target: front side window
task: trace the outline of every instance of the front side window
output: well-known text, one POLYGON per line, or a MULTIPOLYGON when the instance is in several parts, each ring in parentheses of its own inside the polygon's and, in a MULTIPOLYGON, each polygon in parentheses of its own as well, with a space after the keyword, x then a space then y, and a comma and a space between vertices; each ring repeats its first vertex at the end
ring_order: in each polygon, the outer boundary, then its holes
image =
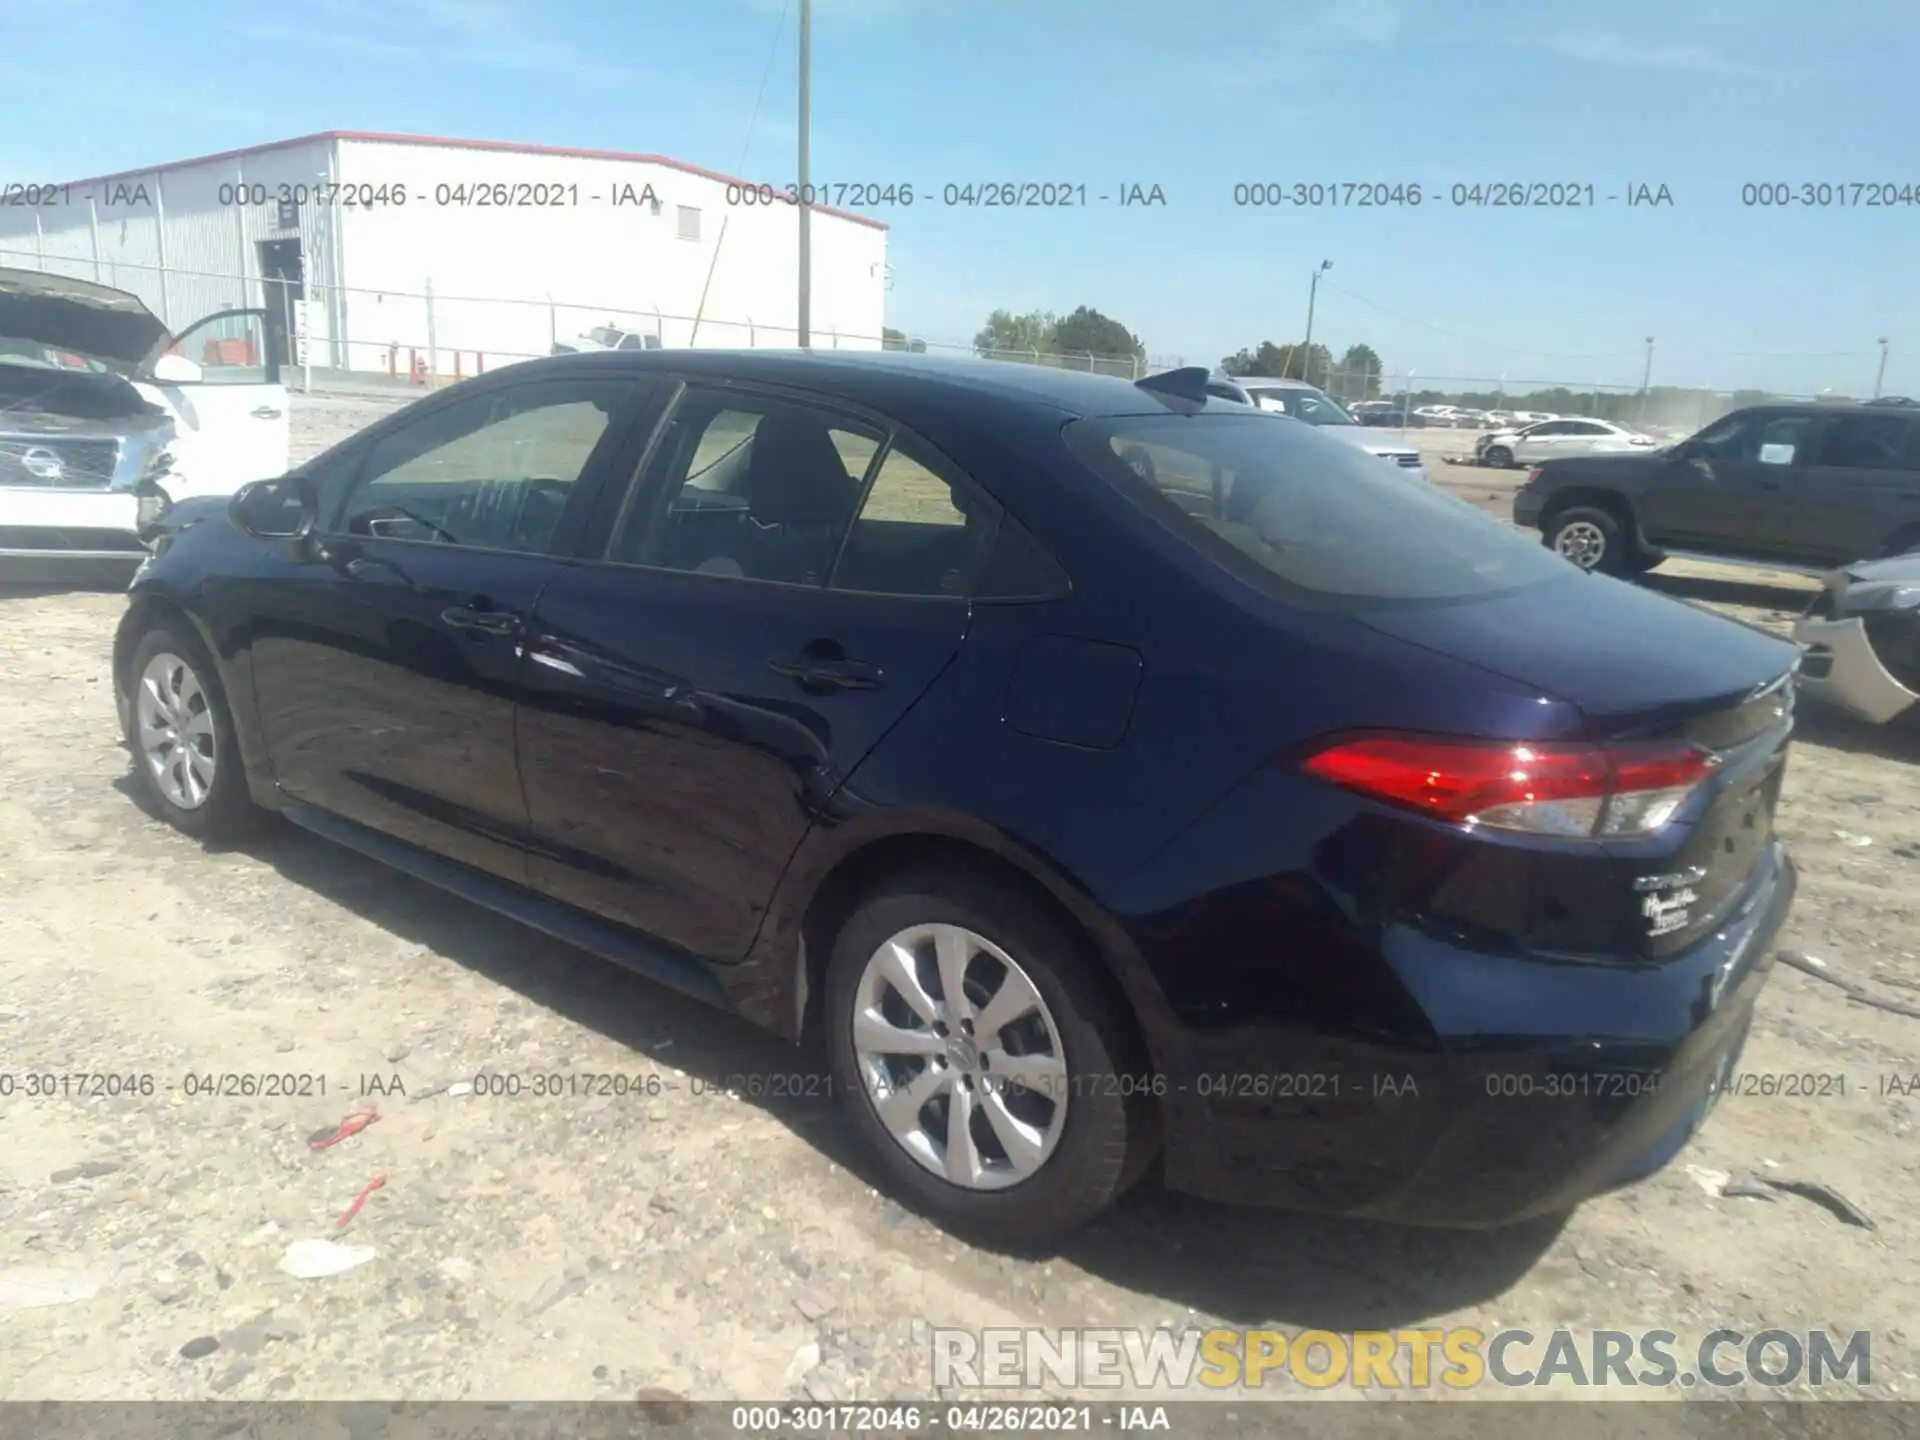
POLYGON ((276 381, 280 357, 273 355, 263 312, 236 311, 207 317, 181 333, 167 353, 188 360, 198 371, 191 383, 209 384, 261 384, 276 381))
POLYGON ((1065 439, 1077 457, 1161 524, 1202 553, 1251 583, 1295 601, 1327 605, 1464 598, 1566 577, 1565 561, 1436 487, 1413 483, 1372 456, 1301 427, 1275 425, 1252 416, 1218 413, 1081 420, 1066 426, 1065 439))
POLYGON ((1758 461, 1771 464, 1791 464, 1802 454, 1818 423, 1815 416, 1768 414, 1764 412, 1746 412, 1730 415, 1701 433, 1693 443, 1694 450, 1703 458, 1733 463, 1758 461))
POLYGON ((863 478, 885 436, 860 419, 781 399, 691 388, 670 415, 636 495, 636 503, 618 527, 607 558, 621 562, 714 575, 824 586, 860 504, 863 478))
POLYGON ((548 553, 569 499, 610 430, 611 419, 634 394, 631 382, 597 379, 544 382, 496 391, 444 407, 374 444, 333 528, 349 536, 466 546, 538 554, 548 553))

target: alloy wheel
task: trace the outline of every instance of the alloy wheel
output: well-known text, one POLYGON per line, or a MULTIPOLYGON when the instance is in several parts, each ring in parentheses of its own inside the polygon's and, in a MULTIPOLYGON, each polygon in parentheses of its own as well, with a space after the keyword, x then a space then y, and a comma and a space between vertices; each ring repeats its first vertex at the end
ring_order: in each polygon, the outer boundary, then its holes
POLYGON ((1002 1190, 1035 1176, 1057 1147, 1068 1109, 1070 1076, 1058 1027, 1033 980, 1008 953, 981 935, 960 926, 936 922, 901 930, 879 946, 868 959, 855 989, 851 1036, 855 1059, 875 1114, 892 1139, 923 1168, 963 1189, 1002 1190))
POLYGON ((137 684, 135 698, 138 742, 141 758, 166 801, 181 809, 194 810, 205 804, 213 790, 217 760, 211 702, 204 686, 188 662, 173 653, 163 652, 150 659, 137 684))
POLYGON ((1574 521, 1560 529, 1555 537, 1554 547, 1557 553, 1583 569, 1590 570, 1596 568, 1605 554, 1607 542, 1604 532, 1591 521, 1574 521))

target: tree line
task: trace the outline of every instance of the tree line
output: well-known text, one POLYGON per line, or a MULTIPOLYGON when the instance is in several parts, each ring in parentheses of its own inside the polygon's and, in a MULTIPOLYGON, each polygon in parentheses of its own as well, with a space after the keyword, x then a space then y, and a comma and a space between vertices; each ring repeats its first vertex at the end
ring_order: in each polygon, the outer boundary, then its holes
MULTIPOLYGON (((1645 398, 1634 390, 1586 390, 1560 385, 1519 391, 1384 390, 1384 367, 1379 353, 1365 342, 1348 345, 1337 359, 1325 344, 1262 342, 1221 358, 1218 368, 1227 375, 1291 378, 1316 386, 1345 403, 1383 399, 1408 408, 1439 404, 1485 410, 1522 410, 1590 416, 1629 424, 1646 409, 1724 401, 1720 392, 1698 387, 1654 387, 1645 398)), ((972 347, 980 355, 1031 353, 1145 359, 1146 351, 1139 337, 1119 321, 1083 304, 1070 312, 993 310, 973 338, 972 347)), ((924 352, 926 343, 889 327, 883 331, 883 348, 924 352)), ((1731 398, 1735 408, 1786 398, 1758 390, 1739 390, 1731 398)))

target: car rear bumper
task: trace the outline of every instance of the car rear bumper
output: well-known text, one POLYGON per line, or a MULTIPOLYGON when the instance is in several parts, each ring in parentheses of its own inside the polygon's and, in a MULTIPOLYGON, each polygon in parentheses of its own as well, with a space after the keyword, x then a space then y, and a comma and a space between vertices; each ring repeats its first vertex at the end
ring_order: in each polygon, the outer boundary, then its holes
POLYGON ((1877 724, 1885 724, 1920 703, 1920 696, 1889 672, 1876 653, 1860 617, 1833 620, 1803 619, 1795 626, 1794 639, 1805 648, 1796 688, 1877 724))
POLYGON ((1176 1052, 1159 1056, 1167 1124, 1166 1178, 1170 1187, 1221 1201, 1285 1206, 1359 1218, 1469 1228, 1498 1226, 1569 1209, 1584 1199, 1651 1174, 1673 1158, 1697 1129, 1736 1060, 1796 887, 1793 863, 1775 840, 1737 905, 1715 932, 1683 953, 1657 963, 1606 965, 1480 953, 1409 929, 1380 941, 1396 971, 1428 977, 1420 1001, 1430 1035, 1419 1044, 1253 1028, 1184 1030, 1176 1052))
POLYGON ((1512 511, 1513 522, 1518 526, 1525 528, 1532 528, 1537 526, 1544 508, 1544 497, 1537 493, 1523 489, 1515 493, 1512 511))

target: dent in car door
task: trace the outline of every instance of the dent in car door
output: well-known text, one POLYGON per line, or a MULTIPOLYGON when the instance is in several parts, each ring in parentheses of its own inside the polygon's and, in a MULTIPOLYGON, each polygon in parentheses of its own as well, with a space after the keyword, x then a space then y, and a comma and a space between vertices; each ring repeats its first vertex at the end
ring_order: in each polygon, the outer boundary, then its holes
POLYGON ((952 537, 876 529, 908 463, 885 445, 879 424, 775 398, 690 390, 663 429, 632 514, 613 540, 609 563, 566 565, 542 594, 527 640, 518 744, 534 835, 529 874, 542 889, 713 961, 743 957, 788 860, 845 778, 945 667, 966 635, 972 544, 992 521, 990 507, 950 512, 952 537), (827 572, 781 548, 813 546, 809 526, 831 526, 843 538, 863 490, 868 494, 852 539, 826 537, 827 572), (834 553, 849 585, 897 587, 889 596, 824 586, 834 553), (908 553, 923 539, 941 553, 917 566, 908 553))
POLYGON ((519 639, 554 565, 548 557, 567 544, 598 470, 619 440, 635 394, 632 382, 603 377, 496 385, 434 409, 370 447, 357 478, 315 544, 284 547, 262 571, 253 664, 262 729, 277 779, 288 794, 443 855, 516 880, 524 878, 524 810, 512 735, 519 639))

